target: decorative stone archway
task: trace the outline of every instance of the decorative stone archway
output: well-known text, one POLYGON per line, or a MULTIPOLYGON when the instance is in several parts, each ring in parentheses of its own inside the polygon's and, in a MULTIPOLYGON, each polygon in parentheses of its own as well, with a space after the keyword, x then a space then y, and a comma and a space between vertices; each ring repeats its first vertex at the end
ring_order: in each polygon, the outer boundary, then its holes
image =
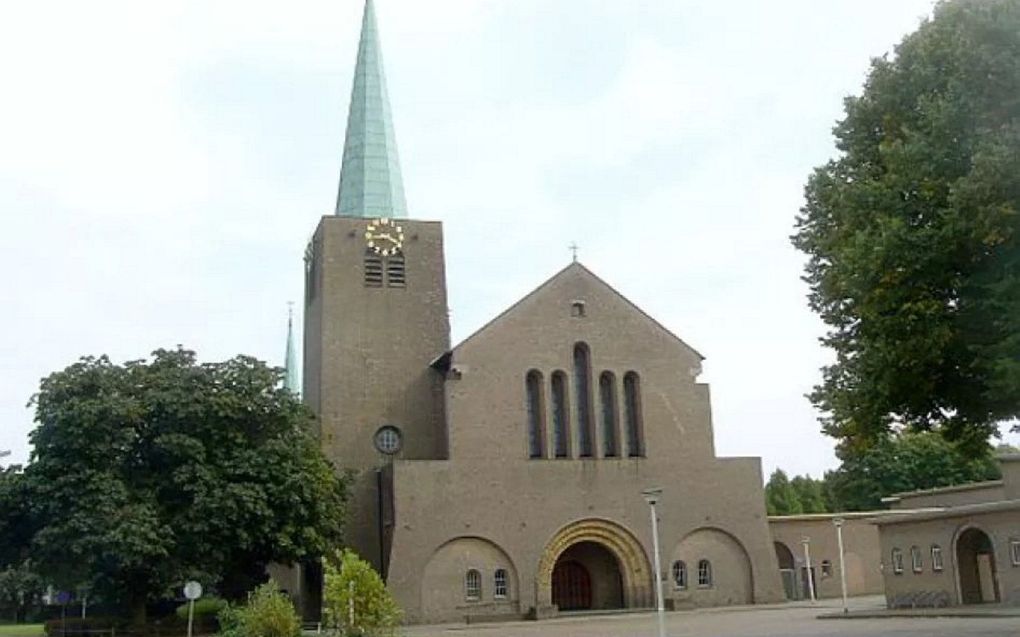
POLYGON ((570 524, 558 531, 547 545, 541 556, 537 570, 536 593, 536 609, 551 608, 552 600, 552 580, 553 570, 560 556, 570 547, 583 542, 595 543, 607 549, 617 560, 622 581, 624 607, 629 608, 651 607, 652 603, 652 570, 647 556, 640 543, 632 533, 620 525, 604 519, 585 519, 570 524))

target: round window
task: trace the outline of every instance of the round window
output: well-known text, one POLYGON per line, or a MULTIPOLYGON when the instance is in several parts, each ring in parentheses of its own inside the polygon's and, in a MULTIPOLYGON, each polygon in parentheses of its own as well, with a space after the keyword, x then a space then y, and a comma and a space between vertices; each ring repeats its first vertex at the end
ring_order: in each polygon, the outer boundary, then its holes
POLYGON ((395 454, 400 451, 402 443, 402 436, 399 428, 392 425, 387 425, 380 428, 375 435, 375 445, 378 451, 384 454, 391 455, 395 454))

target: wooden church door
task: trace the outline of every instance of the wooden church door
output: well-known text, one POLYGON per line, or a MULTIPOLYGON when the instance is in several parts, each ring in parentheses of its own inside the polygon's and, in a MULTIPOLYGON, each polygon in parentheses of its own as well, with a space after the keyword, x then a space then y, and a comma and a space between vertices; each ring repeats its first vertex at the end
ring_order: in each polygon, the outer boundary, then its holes
POLYGON ((575 561, 567 561, 556 564, 552 577, 552 602, 562 611, 592 609, 592 591, 590 574, 584 566, 575 561))

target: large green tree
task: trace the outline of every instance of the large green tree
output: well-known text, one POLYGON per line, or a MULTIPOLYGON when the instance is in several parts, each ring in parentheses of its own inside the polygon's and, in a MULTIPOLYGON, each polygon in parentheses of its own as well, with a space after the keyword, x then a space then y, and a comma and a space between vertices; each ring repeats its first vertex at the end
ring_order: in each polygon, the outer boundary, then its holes
POLYGON ((766 507, 768 515, 796 515, 804 512, 797 492, 792 486, 787 474, 782 469, 776 469, 771 475, 765 486, 766 507))
POLYGON ((121 600, 137 622, 144 619, 145 604, 192 577, 218 587, 223 594, 237 597, 263 577, 268 562, 289 563, 330 553, 341 542, 346 500, 345 486, 310 434, 311 414, 282 383, 282 371, 243 355, 221 363, 199 364, 193 351, 155 351, 151 360, 116 365, 105 357, 88 357, 45 378, 35 399, 37 427, 31 434, 32 454, 23 476, 37 527, 31 538, 31 553, 38 570, 63 588, 87 585, 106 599, 121 600))
POLYGON ((996 479, 1001 475, 997 464, 990 455, 982 455, 976 459, 963 454, 955 445, 936 432, 922 432, 885 436, 866 450, 840 451, 841 467, 825 474, 826 488, 832 499, 832 508, 841 512, 882 509, 881 499, 895 493, 996 479))
POLYGON ((937 430, 971 456, 983 455, 998 423, 1020 415, 1020 111, 1020 3, 1016 0, 960 0, 938 3, 933 17, 904 39, 892 56, 874 60, 863 93, 845 101, 845 117, 834 130, 840 156, 815 170, 806 187, 806 203, 798 219, 794 244, 809 256, 805 279, 811 287, 810 305, 831 328, 824 340, 837 356, 810 398, 823 413, 824 430, 849 445, 867 449, 895 430, 937 430))

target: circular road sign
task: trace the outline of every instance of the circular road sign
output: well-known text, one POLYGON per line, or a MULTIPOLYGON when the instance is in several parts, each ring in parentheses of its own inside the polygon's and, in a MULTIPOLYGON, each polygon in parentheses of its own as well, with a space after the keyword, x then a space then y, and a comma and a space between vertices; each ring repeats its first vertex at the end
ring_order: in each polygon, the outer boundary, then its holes
POLYGON ((195 600, 201 597, 202 593, 202 587, 200 583, 196 581, 188 581, 184 587, 184 595, 189 600, 195 600))

